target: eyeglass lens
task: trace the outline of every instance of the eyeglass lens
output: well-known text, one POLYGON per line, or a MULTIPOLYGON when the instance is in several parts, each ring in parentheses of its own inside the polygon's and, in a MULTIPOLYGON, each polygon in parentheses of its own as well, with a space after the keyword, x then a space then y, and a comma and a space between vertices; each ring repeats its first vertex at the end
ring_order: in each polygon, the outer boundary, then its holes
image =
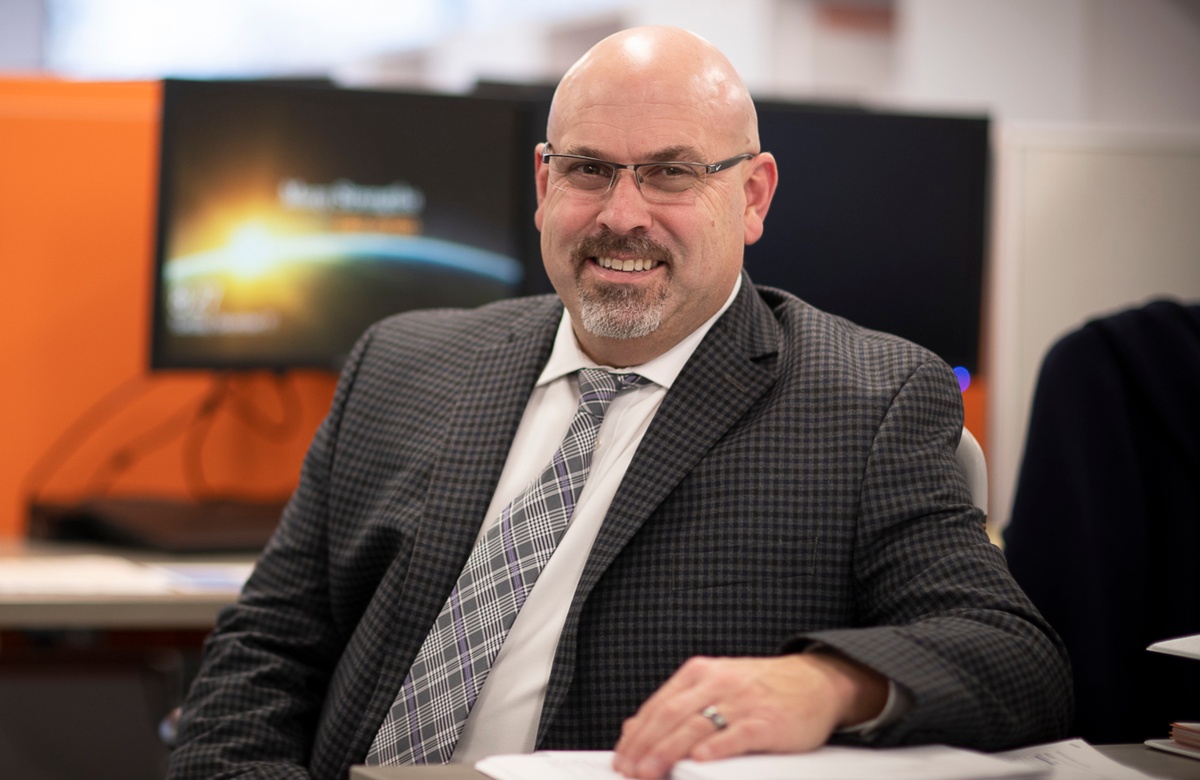
MULTIPOLYGON (((704 164, 674 163, 641 163, 631 168, 639 188, 646 197, 653 199, 676 199, 693 195, 698 185, 705 181, 706 173, 704 164)), ((616 177, 623 168, 616 165, 601 161, 563 157, 551 157, 551 168, 556 176, 555 185, 561 189, 596 196, 605 194, 615 183, 616 177)))

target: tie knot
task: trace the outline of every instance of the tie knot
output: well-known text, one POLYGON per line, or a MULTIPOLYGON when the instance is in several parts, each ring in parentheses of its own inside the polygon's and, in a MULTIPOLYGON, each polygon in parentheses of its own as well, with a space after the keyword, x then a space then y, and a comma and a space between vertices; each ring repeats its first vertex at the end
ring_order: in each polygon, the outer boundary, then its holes
POLYGON ((588 368, 579 371, 579 383, 580 393, 579 402, 580 408, 597 418, 602 418, 610 402, 620 391, 637 385, 646 380, 636 373, 616 374, 600 369, 588 368))

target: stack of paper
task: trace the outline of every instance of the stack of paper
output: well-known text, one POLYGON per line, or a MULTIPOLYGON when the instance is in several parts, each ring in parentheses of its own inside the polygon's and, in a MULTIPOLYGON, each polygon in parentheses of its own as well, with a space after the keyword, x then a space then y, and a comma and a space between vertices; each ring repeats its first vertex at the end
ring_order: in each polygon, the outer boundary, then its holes
POLYGON ((1200 751, 1200 723, 1184 723, 1179 722, 1171 724, 1171 729, 1170 736, 1172 740, 1184 746, 1200 751))
MULTIPOLYGON (((1145 744, 1153 748, 1200 759, 1200 723, 1185 723, 1177 722, 1171 724, 1170 739, 1157 739, 1147 740, 1145 744)), ((1200 634, 1160 642, 1150 645, 1148 649, 1152 651, 1175 655, 1200 660, 1200 634)))

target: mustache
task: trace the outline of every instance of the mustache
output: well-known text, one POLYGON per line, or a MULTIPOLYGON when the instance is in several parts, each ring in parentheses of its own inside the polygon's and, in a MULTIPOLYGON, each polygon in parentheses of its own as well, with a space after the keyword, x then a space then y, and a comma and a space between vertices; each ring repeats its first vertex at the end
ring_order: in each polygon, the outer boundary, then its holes
POLYGON ((661 244, 645 236, 632 235, 620 236, 607 230, 582 238, 572 251, 572 257, 578 264, 592 257, 620 255, 633 255, 670 264, 672 258, 670 250, 661 244))

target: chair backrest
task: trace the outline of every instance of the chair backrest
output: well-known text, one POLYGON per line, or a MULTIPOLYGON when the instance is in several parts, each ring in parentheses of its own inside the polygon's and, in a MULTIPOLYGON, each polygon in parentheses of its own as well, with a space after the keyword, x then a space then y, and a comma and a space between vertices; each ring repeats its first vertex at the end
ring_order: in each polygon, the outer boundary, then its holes
POLYGON ((988 486, 985 455, 979 442, 965 426, 956 453, 958 462, 965 473, 974 504, 987 514, 988 486))

